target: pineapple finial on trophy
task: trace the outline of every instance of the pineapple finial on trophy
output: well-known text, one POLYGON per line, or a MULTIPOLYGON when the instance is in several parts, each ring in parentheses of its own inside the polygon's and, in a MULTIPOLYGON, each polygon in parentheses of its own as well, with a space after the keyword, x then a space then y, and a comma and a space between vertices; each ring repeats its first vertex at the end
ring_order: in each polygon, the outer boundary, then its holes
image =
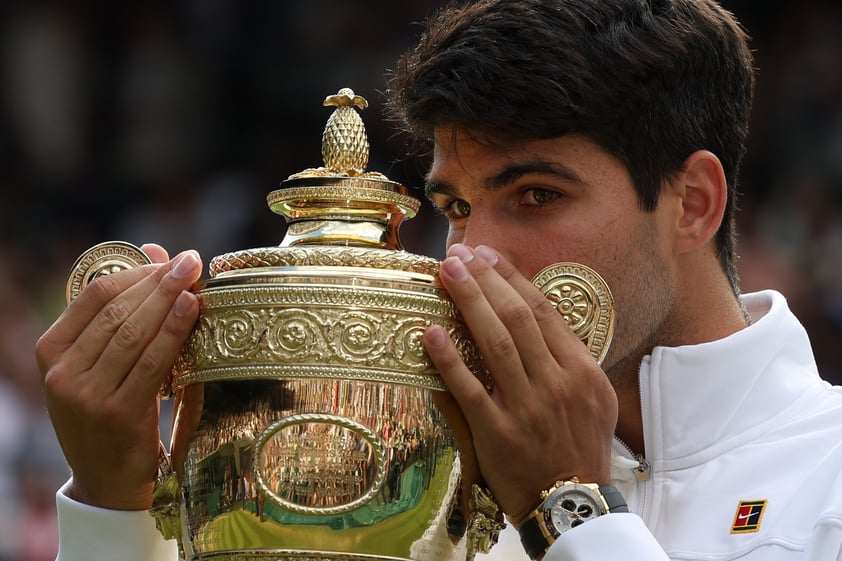
POLYGON ((336 173, 346 173, 350 176, 360 175, 364 173, 368 164, 369 152, 369 145, 364 124, 356 109, 365 109, 368 105, 367 100, 361 96, 356 95, 351 88, 341 88, 337 94, 331 95, 324 100, 323 105, 336 107, 326 125, 322 139, 322 156, 326 169, 336 173))
POLYGON ((369 144, 364 123, 358 111, 368 106, 367 100, 349 88, 342 88, 337 93, 326 97, 322 106, 335 107, 323 131, 321 151, 324 166, 317 168, 309 168, 289 176, 277 189, 266 196, 270 209, 286 218, 287 230, 280 247, 296 245, 339 245, 399 250, 403 249, 397 232, 402 220, 414 217, 420 207, 420 200, 407 194, 407 188, 376 171, 366 171, 369 161, 369 144))

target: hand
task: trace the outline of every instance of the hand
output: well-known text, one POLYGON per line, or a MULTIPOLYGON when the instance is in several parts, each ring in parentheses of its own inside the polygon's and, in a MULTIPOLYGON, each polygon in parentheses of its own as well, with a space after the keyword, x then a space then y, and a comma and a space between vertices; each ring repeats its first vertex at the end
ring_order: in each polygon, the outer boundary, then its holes
POLYGON ((160 439, 158 390, 178 355, 198 316, 198 299, 188 290, 201 274, 201 261, 196 251, 184 252, 169 262, 167 252, 154 244, 143 247, 153 264, 98 278, 88 285, 36 344, 36 355, 43 377, 47 407, 65 456, 72 470, 71 497, 81 502, 109 509, 137 510, 150 508, 160 439))
POLYGON ((549 301, 503 257, 484 245, 474 249, 458 244, 450 248, 448 258, 442 261, 440 279, 468 325, 493 379, 491 394, 467 368, 445 330, 439 326, 428 327, 424 337, 425 347, 459 407, 449 407, 446 393, 436 398, 462 449, 470 445, 482 475, 506 514, 517 525, 538 505, 540 492, 559 480, 577 476, 581 481, 603 484, 610 483, 610 451, 617 420, 617 397, 607 377, 549 301), (465 434, 473 441, 466 445, 465 434))

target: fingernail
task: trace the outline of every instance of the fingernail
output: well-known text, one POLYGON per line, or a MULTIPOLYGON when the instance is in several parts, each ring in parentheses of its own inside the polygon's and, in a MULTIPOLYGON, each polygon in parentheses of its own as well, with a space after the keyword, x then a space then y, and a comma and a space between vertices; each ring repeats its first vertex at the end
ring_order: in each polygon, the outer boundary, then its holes
POLYGON ((453 244, 448 250, 448 255, 451 256, 458 257, 463 263, 467 263, 473 260, 474 256, 472 251, 466 246, 462 244, 453 244))
POLYGON ((496 265, 498 261, 498 256, 496 252, 489 247, 484 245, 480 245, 475 248, 475 252, 488 262, 492 266, 496 265))
POLYGON ((469 275, 467 268, 465 266, 464 262, 457 257, 448 257, 443 261, 441 266, 443 271, 452 279, 458 281, 463 281, 467 279, 469 275))
POLYGON ((189 277, 195 270, 198 265, 198 257, 194 250, 186 252, 179 257, 172 270, 172 277, 178 279, 183 279, 189 277))
POLYGON ((186 290, 181 292, 181 293, 176 300, 174 305, 173 312, 175 316, 180 318, 186 316, 190 310, 192 306, 192 295, 186 290))
POLYGON ((425 332, 425 340, 429 346, 437 348, 442 348, 447 344, 448 336, 444 328, 438 325, 430 325, 425 332))

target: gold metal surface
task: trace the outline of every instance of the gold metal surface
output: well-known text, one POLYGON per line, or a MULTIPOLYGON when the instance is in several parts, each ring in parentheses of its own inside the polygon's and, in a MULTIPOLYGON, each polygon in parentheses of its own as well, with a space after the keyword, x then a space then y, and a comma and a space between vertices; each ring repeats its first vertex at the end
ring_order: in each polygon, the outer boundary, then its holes
POLYGON ((498 541, 499 535, 506 525, 503 513, 489 490, 477 484, 472 484, 470 489, 468 529, 467 533, 468 539, 466 561, 473 561, 477 553, 488 553, 498 541))
POLYGON ((399 271, 365 270, 317 267, 291 267, 286 270, 264 271, 248 275, 219 276, 208 281, 199 293, 202 312, 186 347, 175 367, 174 387, 179 388, 191 383, 235 379, 264 378, 334 378, 401 383, 442 390, 444 386, 423 348, 421 336, 428 325, 435 322, 448 330, 467 363, 478 373, 484 372, 481 358, 453 305, 435 285, 399 271))
POLYGON ((261 267, 297 267, 304 266, 327 267, 356 267, 386 271, 402 271, 419 274, 418 280, 432 282, 439 272, 439 262, 431 258, 404 252, 371 248, 347 247, 298 246, 282 248, 261 248, 232 252, 215 257, 210 264, 210 273, 213 278, 224 273, 261 267))
POLYGON ((182 475, 186 517, 182 540, 189 559, 231 559, 248 550, 254 559, 295 559, 318 553, 325 559, 457 559, 461 538, 451 539, 447 524, 457 496, 459 473, 455 444, 440 415, 435 411, 430 390, 406 385, 324 379, 266 380, 202 383, 203 412, 187 447, 182 475))
POLYGON ((538 272, 531 281, 551 301, 573 331, 585 344, 597 362, 601 364, 610 346, 614 329, 614 306, 613 297, 606 282, 596 271, 584 265, 576 263, 556 263, 538 272))
MULTIPOLYGON (((397 232, 401 221, 415 215, 420 204, 403 186, 366 169, 369 144, 358 112, 367 102, 345 88, 324 103, 336 107, 323 134, 323 166, 293 174, 266 198, 271 209, 287 220, 287 233, 280 246, 229 252, 210 261, 210 278, 193 287, 200 303, 199 318, 173 369, 175 412, 171 458, 176 480, 162 468, 152 513, 164 533, 177 534, 184 559, 231 561, 465 561, 494 545, 503 520, 491 496, 463 477, 454 437, 432 401, 433 392, 447 390, 425 351, 420 336, 431 323, 444 326, 468 367, 489 387, 491 381, 477 348, 453 303, 436 281, 439 261, 403 251, 397 232), (461 486, 472 491, 463 506, 461 486)), ((543 270, 534 280, 601 361, 614 329, 609 292, 594 271, 573 263, 543 270)), ((68 279, 67 300, 73 300, 95 277, 150 262, 141 250, 120 241, 97 245, 79 258, 68 279)))
POLYGON ((327 107, 337 107, 331 115, 324 130, 322 142, 322 157, 326 168, 336 173, 349 173, 362 174, 368 166, 369 145, 363 122, 355 108, 361 110, 367 108, 368 102, 363 97, 355 95, 351 88, 343 88, 335 95, 328 96, 322 104, 327 107))
POLYGON ((89 249, 78 258, 72 267, 66 283, 65 297, 67 305, 74 299, 94 280, 99 277, 151 263, 147 255, 139 248, 129 243, 120 241, 102 242, 89 249))

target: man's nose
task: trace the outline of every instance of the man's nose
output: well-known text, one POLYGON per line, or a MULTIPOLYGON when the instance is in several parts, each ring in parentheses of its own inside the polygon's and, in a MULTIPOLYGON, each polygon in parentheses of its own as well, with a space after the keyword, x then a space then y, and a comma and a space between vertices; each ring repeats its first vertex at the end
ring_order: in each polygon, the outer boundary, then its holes
POLYGON ((481 245, 486 245, 496 250, 506 258, 511 260, 510 243, 507 243, 507 238, 511 240, 511 235, 507 236, 499 220, 488 214, 472 212, 467 224, 458 243, 462 243, 471 247, 475 247, 481 245))

